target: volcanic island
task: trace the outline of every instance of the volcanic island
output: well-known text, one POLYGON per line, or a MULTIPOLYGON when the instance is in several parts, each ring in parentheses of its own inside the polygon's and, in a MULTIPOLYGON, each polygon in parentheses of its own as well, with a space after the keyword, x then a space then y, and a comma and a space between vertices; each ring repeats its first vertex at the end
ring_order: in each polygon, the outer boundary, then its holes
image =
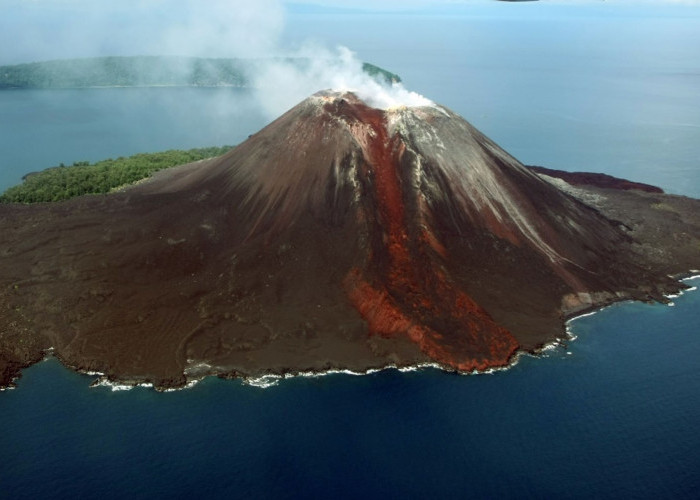
POLYGON ((223 156, 161 171, 147 181, 107 195, 84 196, 57 203, 0 204, 0 386, 10 386, 24 368, 51 354, 76 371, 101 374, 103 380, 126 384, 153 384, 157 389, 177 388, 207 376, 248 378, 345 370, 361 372, 388 367, 438 366, 446 370, 468 373, 506 367, 520 354, 566 338, 565 320, 582 312, 621 300, 661 301, 685 287, 678 279, 700 265, 700 200, 664 194, 660 189, 599 174, 579 174, 524 166, 455 113, 439 105, 377 109, 351 92, 324 91, 311 96, 223 156))

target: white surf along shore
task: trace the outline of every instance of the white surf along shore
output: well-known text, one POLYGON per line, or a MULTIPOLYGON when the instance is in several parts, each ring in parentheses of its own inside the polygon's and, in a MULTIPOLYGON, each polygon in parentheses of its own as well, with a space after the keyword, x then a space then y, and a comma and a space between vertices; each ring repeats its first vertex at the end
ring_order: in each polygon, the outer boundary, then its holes
MULTIPOLYGON (((557 339, 545 344, 533 352, 520 351, 515 354, 508 365, 481 371, 475 370, 471 372, 458 372, 436 363, 423 363, 416 365, 400 367, 392 364, 379 368, 374 368, 363 371, 356 371, 344 369, 330 369, 322 371, 306 371, 281 374, 264 374, 259 376, 239 378, 242 384, 262 389, 278 386, 282 381, 299 377, 308 378, 315 378, 340 374, 354 376, 369 375, 389 370, 396 370, 403 373, 414 372, 432 369, 466 376, 473 375, 486 375, 506 371, 516 366, 522 357, 532 357, 536 358, 547 357, 552 353, 564 351, 567 356, 574 354, 568 348, 568 343, 575 341, 577 337, 573 330, 574 324, 577 320, 594 315, 607 308, 634 301, 626 300, 607 305, 575 316, 567 320, 565 338, 557 339)), ((97 378, 92 381, 89 387, 105 387, 114 392, 121 391, 128 391, 138 387, 153 389, 159 392, 172 392, 192 388, 207 377, 212 377, 217 375, 206 373, 200 376, 192 377, 183 387, 160 389, 150 382, 134 383, 111 380, 102 372, 78 370, 80 374, 97 378)), ((667 295, 667 299, 675 299, 687 293, 697 292, 698 286, 690 284, 696 280, 700 280, 700 270, 691 270, 689 276, 680 280, 690 286, 676 294, 667 295)), ((52 358, 54 349, 48 348, 44 360, 52 358)), ((674 302, 669 302, 666 306, 674 306, 674 302)), ((201 363, 198 368, 206 368, 201 363)))

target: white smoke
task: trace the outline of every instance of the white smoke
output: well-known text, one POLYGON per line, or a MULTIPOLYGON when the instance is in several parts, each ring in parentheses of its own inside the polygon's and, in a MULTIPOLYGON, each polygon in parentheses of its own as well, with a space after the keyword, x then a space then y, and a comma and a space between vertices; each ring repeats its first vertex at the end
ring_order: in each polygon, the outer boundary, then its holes
POLYGON ((5 6, 4 15, 0 17, 0 46, 13 47, 11 52, 0 53, 0 65, 56 59, 110 55, 166 55, 254 59, 258 61, 248 77, 262 112, 269 118, 274 118, 305 98, 320 90, 353 91, 370 105, 381 108, 430 105, 429 100, 405 88, 399 83, 384 83, 381 75, 375 78, 363 71, 362 61, 346 47, 332 49, 306 43, 299 49, 290 51, 281 41, 287 22, 283 0, 230 1, 223 0, 100 0, 0 0, 5 6))
POLYGON ((352 51, 345 47, 339 47, 333 51, 320 47, 307 46, 285 58, 278 58, 267 60, 257 68, 253 76, 253 82, 258 100, 265 113, 270 117, 275 117, 310 95, 320 90, 352 91, 371 106, 383 109, 402 106, 428 106, 433 104, 429 99, 408 90, 400 83, 383 82, 381 76, 374 77, 363 71, 363 64, 352 51))

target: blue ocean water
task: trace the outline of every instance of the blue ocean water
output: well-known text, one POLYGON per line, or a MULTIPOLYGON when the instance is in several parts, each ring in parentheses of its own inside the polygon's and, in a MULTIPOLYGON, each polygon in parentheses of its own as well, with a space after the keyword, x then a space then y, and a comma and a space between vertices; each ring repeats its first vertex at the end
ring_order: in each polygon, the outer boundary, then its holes
POLYGON ((573 322, 577 339, 541 358, 526 357, 510 370, 487 375, 459 376, 432 370, 410 373, 387 371, 365 376, 331 375, 320 378, 296 378, 266 389, 209 378, 189 390, 161 394, 145 387, 117 393, 105 387, 87 389, 92 377, 71 373, 52 359, 26 370, 16 389, 0 395, 0 484, 5 498, 69 497, 94 498, 154 497, 319 498, 403 497, 418 498, 695 498, 700 487, 700 437, 695 429, 700 407, 697 372, 700 368, 700 291, 677 297, 675 307, 634 303, 620 304, 573 322))
MULTIPOLYGON (((92 378, 70 372, 52 359, 26 370, 17 390, 0 393, 0 498, 74 497, 331 497, 695 498, 700 488, 700 440, 694 426, 700 410, 700 291, 678 297, 675 307, 624 303, 572 323, 577 340, 540 358, 526 357, 505 373, 463 377, 430 370, 413 373, 384 372, 362 377, 335 375, 314 379, 292 379, 266 390, 211 378, 186 391, 163 394, 142 388, 120 393, 88 386, 92 378)), ((459 16, 290 16, 289 38, 313 36, 329 44, 347 44, 362 58, 401 74, 408 87, 454 109, 524 162, 572 170, 594 170, 659 185, 671 192, 700 197, 699 11, 680 7, 654 12, 616 10, 612 16, 605 6, 567 8, 531 5, 531 16, 504 15, 497 1, 485 10, 459 16)), ((232 89, 104 89, 79 91, 0 91, 0 190, 19 181, 23 174, 63 162, 100 159, 146 151, 237 143, 264 125, 265 119, 244 91, 232 89)))
POLYGON ((62 163, 69 165, 77 161, 95 161, 146 152, 237 144, 265 125, 267 121, 255 105, 246 90, 231 88, 109 88, 105 89, 55 90, 13 90, 0 92, 0 179, 0 191, 19 183, 23 175, 62 163))

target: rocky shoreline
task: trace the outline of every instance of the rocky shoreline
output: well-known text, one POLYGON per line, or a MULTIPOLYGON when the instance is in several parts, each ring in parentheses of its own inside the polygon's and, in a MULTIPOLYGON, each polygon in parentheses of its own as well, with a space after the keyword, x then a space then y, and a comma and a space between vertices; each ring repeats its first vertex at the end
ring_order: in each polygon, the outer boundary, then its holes
MULTIPOLYGON (((465 375, 487 374, 509 369, 516 365, 522 355, 538 356, 553 346, 560 346, 571 340, 569 328, 570 322, 582 317, 588 316, 623 301, 640 301, 629 297, 610 297, 609 300, 603 300, 579 309, 565 312, 564 317, 566 325, 565 335, 543 343, 527 351, 518 351, 511 357, 508 365, 498 368, 491 368, 485 371, 459 372, 446 366, 431 362, 401 366, 395 364, 355 371, 340 367, 330 367, 317 371, 295 371, 291 368, 280 372, 249 375, 232 372, 200 371, 193 377, 188 377, 185 369, 184 380, 176 379, 161 381, 159 386, 147 380, 135 379, 121 379, 115 376, 80 367, 67 365, 53 354, 53 349, 49 349, 40 360, 32 360, 23 365, 18 364, 5 371, 0 373, 0 391, 14 389, 23 369, 52 357, 56 358, 66 368, 88 376, 96 376, 89 387, 111 387, 113 391, 127 390, 139 387, 150 388, 160 392, 190 389, 209 376, 224 379, 239 379, 248 385, 263 388, 275 386, 282 380, 299 377, 321 377, 334 374, 345 374, 355 376, 360 376, 372 374, 387 370, 396 370, 400 372, 411 372, 426 369, 435 369, 465 375)), ((700 278, 700 271, 694 270, 674 276, 678 284, 678 289, 670 290, 668 295, 664 295, 661 300, 649 297, 645 302, 670 303, 670 299, 696 287, 685 285, 682 281, 700 278)))

